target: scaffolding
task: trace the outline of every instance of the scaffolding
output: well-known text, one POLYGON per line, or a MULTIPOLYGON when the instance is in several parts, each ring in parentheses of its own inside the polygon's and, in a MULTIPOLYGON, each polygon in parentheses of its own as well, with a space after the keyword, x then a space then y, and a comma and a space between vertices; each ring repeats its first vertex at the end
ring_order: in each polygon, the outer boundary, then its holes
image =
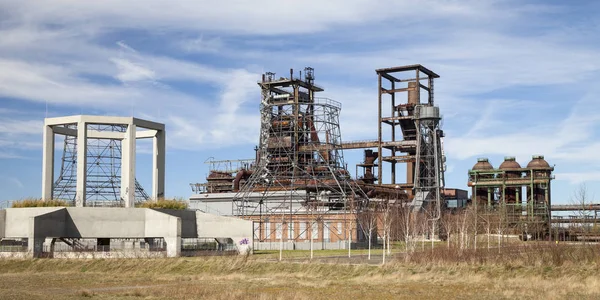
MULTIPOLYGON (((125 206, 120 193, 121 170, 121 140, 115 139, 96 139, 88 138, 87 153, 86 200, 86 206, 125 206)), ((53 186, 53 192, 54 198, 68 201, 74 206, 76 195, 77 155, 77 136, 66 135, 64 139, 60 173, 53 186)), ((125 133, 127 129, 127 125, 110 125, 88 124, 88 130, 125 133)), ((136 179, 135 182, 135 202, 147 201, 150 197, 136 179)), ((65 128, 76 130, 76 125, 64 125, 65 128)))
POLYGON ((336 232, 340 241, 357 235, 351 233, 347 224, 355 217, 354 212, 368 202, 368 197, 356 183, 352 181, 344 163, 341 134, 339 124, 340 103, 330 99, 315 97, 316 93, 324 90, 314 84, 314 70, 308 66, 304 71, 304 76, 295 77, 291 69, 289 78, 276 78, 274 73, 268 72, 263 75, 262 80, 258 83, 261 89, 260 119, 261 123, 259 145, 256 150, 256 159, 251 170, 239 170, 233 182, 233 189, 236 194, 233 198, 232 211, 237 216, 258 221, 257 240, 269 240, 274 232, 276 236, 288 231, 286 241, 306 240, 309 232, 311 242, 316 235, 318 240, 327 240, 326 234, 336 232), (344 228, 333 230, 331 223, 342 223, 344 228), (272 221, 281 226, 268 226, 272 221), (246 182, 240 187, 241 179, 246 182))

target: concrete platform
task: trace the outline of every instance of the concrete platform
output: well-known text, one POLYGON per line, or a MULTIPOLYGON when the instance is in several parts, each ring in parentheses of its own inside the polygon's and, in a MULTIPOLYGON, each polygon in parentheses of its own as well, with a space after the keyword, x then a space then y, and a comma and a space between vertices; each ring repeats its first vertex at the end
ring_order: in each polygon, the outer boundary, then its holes
MULTIPOLYGON (((162 238, 166 244, 166 257, 172 257, 181 256, 181 238, 204 238, 227 239, 232 241, 241 255, 252 251, 253 239, 253 222, 232 217, 218 216, 190 210, 165 210, 141 208, 131 208, 50 207, 46 208, 11 208, 0 211, 0 238, 13 239, 28 239, 28 257, 40 257, 44 252, 44 240, 53 238, 82 239, 137 239, 162 238)), ((0 255, 0 257, 10 257, 15 255, 0 255)))

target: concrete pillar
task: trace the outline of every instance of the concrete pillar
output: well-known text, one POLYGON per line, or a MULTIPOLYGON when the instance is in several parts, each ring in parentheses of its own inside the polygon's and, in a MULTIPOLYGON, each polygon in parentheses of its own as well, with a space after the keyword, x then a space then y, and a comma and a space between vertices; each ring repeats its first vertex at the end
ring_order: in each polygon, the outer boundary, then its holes
POLYGON ((125 134, 125 137, 122 141, 121 147, 122 151, 121 160, 121 185, 120 189, 121 193, 121 197, 125 203, 125 207, 134 207, 135 201, 135 170, 136 136, 136 125, 133 124, 129 124, 125 134))
POLYGON ((182 237, 179 236, 175 237, 165 237, 164 240, 167 246, 166 253, 167 251, 167 257, 179 257, 181 254, 181 238, 182 237))
POLYGON ((86 195, 87 169, 87 124, 84 120, 77 123, 77 170, 76 191, 75 206, 78 207, 85 207, 86 195))
POLYGON ((45 240, 45 238, 37 238, 29 237, 28 240, 28 250, 29 256, 30 254, 32 258, 37 258, 41 256, 43 252, 43 244, 45 240))
POLYGON ((165 131, 158 130, 155 137, 153 139, 153 175, 152 194, 152 198, 155 200, 164 197, 165 173, 165 154, 166 150, 165 141, 166 140, 165 131))
POLYGON ((42 200, 51 200, 53 197, 54 169, 54 147, 55 142, 54 133, 52 127, 44 124, 43 139, 43 157, 42 180, 42 200))

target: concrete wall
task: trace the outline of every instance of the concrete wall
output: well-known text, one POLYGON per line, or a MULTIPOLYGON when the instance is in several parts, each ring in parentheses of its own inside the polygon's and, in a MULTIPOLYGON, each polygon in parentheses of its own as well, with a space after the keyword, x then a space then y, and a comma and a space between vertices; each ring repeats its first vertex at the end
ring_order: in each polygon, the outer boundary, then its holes
POLYGON ((163 237, 167 245, 167 257, 176 257, 180 255, 181 249, 181 241, 182 223, 181 218, 173 216, 157 211, 150 209, 145 209, 145 215, 146 224, 145 231, 145 236, 150 237, 163 237))
POLYGON ((179 210, 157 209, 153 209, 156 211, 176 217, 180 217, 182 225, 181 236, 183 238, 197 238, 198 234, 196 216, 196 212, 189 210, 179 210))
POLYGON ((213 201, 189 200, 189 209, 197 210, 201 210, 203 212, 218 215, 229 215, 229 216, 233 215, 232 205, 231 200, 225 202, 217 201, 213 201))
POLYGON ((36 216, 59 210, 66 209, 59 207, 50 207, 46 208, 9 208, 5 210, 5 220, 4 224, 5 228, 5 238, 25 238, 29 236, 29 219, 36 216))
POLYGON ((169 256, 162 252, 135 251, 111 251, 109 252, 54 252, 52 256, 54 258, 66 258, 71 259, 76 258, 87 259, 102 258, 100 259, 109 258, 161 258, 169 256))
POLYGON ((252 251, 253 239, 253 222, 237 218, 213 215, 204 213, 198 211, 196 214, 198 233, 198 237, 217 238, 231 238, 236 245, 241 255, 252 251))
POLYGON ((0 210, 0 239, 1 239, 5 237, 5 230, 6 214, 6 210, 0 210))
POLYGON ((71 220, 68 229, 68 237, 111 238, 141 238, 146 237, 146 213, 147 209, 125 208, 96 208, 74 207, 67 209, 71 220))
POLYGON ((253 222, 232 217, 225 217, 194 211, 161 210, 130 208, 99 208, 72 207, 68 208, 21 208, 0 210, 0 235, 10 238, 29 238, 29 251, 35 255, 41 254, 45 238, 164 238, 167 245, 167 256, 179 256, 181 247, 181 238, 219 238, 231 239, 241 254, 251 251, 253 243, 253 222))
POLYGON ((29 218, 28 250, 35 258, 42 254, 44 241, 48 237, 62 237, 67 235, 67 209, 63 208, 62 209, 51 211, 47 213, 35 216, 29 218))

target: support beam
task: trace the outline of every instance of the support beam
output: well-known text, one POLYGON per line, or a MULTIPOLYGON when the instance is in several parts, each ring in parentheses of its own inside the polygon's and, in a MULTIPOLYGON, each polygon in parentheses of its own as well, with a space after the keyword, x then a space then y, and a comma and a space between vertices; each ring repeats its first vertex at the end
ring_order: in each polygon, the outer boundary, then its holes
POLYGON ((121 197, 126 207, 134 207, 135 201, 135 166, 136 134, 136 125, 132 124, 129 124, 125 133, 125 139, 122 140, 121 173, 121 185, 120 189, 121 193, 121 197))
POLYGON ((165 131, 157 131, 153 140, 153 174, 152 195, 153 200, 157 200, 164 197, 165 171, 166 134, 165 131))
POLYGON ((77 139, 77 169, 76 192, 75 203, 76 207, 84 207, 86 199, 86 190, 87 168, 87 123, 83 122, 78 122, 77 129, 78 134, 77 139))
MULTIPOLYGON (((124 138, 124 134, 120 132, 103 131, 93 130, 87 130, 87 138, 92 139, 114 139, 121 140, 124 138)), ((70 128, 59 126, 52 127, 54 133, 63 135, 67 136, 71 136, 78 137, 78 131, 70 128)))
POLYGON ((53 130, 51 126, 44 124, 43 141, 43 151, 42 184, 42 200, 52 200, 53 196, 54 172, 54 152, 55 138, 53 130))
POLYGON ((151 138, 155 138, 156 135, 158 131, 156 130, 142 130, 144 131, 140 131, 136 132, 136 138, 138 139, 151 138))
POLYGON ((138 127, 139 127, 147 129, 158 130, 164 131, 165 126, 163 124, 150 121, 136 118, 133 118, 133 124, 134 124, 138 127))
POLYGON ((52 126, 52 129, 54 133, 67 136, 72 136, 76 137, 77 135, 77 130, 61 126, 52 126))
POLYGON ((87 137, 91 139, 102 139, 117 140, 121 140, 125 138, 124 134, 120 132, 101 131, 93 130, 88 130, 87 134, 88 136, 87 137))

